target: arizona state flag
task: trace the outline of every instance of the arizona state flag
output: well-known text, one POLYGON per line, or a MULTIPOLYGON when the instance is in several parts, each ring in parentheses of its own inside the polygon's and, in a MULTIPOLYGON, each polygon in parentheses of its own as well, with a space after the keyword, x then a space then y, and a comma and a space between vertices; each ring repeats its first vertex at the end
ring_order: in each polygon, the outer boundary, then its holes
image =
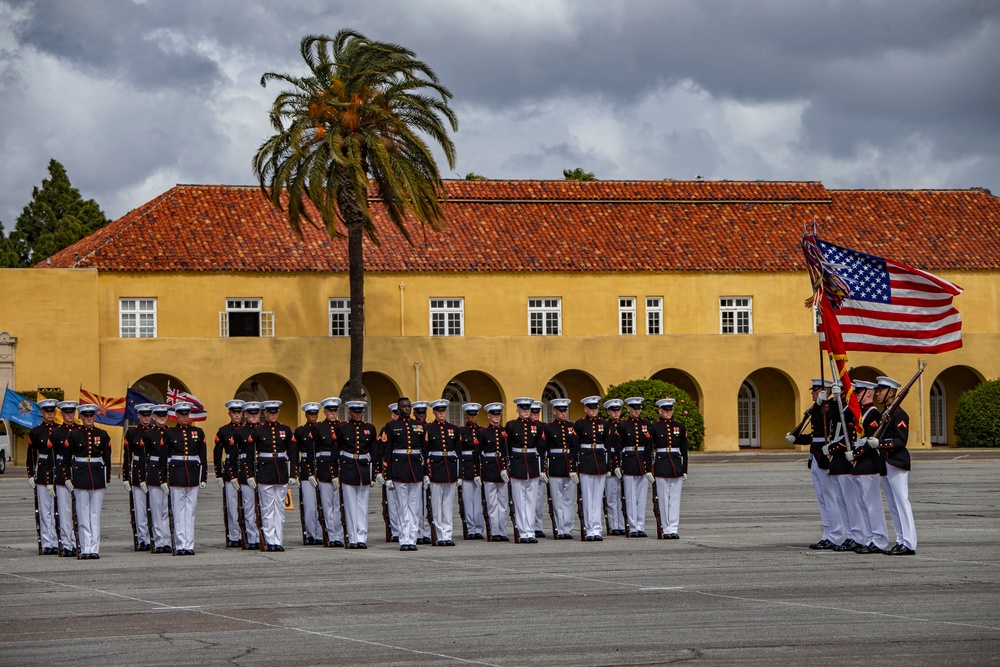
POLYGON ((95 420, 97 423, 114 426, 119 426, 123 425, 126 405, 126 400, 124 397, 118 398, 107 398, 90 392, 81 388, 80 391, 80 403, 91 403, 98 406, 98 412, 95 420))

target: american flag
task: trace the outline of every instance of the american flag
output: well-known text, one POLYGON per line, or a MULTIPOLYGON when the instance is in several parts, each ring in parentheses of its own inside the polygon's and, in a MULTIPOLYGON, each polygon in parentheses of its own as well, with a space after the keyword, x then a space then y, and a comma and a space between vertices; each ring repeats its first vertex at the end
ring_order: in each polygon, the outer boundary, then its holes
MULTIPOLYGON (((841 287, 843 294, 832 298, 833 311, 843 337, 844 350, 934 354, 962 347, 961 316, 952 303, 954 297, 963 291, 957 285, 931 274, 894 261, 839 246, 818 239, 814 241, 821 255, 823 271, 831 274, 828 278, 841 287)), ((827 348, 822 327, 820 337, 821 347, 827 348)))
MULTIPOLYGON (((202 402, 198 398, 191 394, 174 388, 170 388, 168 383, 166 395, 166 403, 169 407, 178 402, 186 401, 192 403, 193 407, 190 413, 190 422, 196 422, 207 420, 207 413, 202 402)), ((169 416, 174 417, 173 410, 169 410, 169 416)))

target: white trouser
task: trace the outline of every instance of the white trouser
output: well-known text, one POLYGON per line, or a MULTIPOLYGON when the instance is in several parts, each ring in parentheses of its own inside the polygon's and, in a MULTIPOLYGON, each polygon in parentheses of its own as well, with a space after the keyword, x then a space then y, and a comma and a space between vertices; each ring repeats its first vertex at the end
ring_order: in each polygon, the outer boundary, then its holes
POLYGON ((344 530, 340 508, 340 490, 334 487, 333 483, 319 482, 318 488, 328 540, 331 542, 344 541, 344 530))
POLYGON ((368 513, 370 489, 369 485, 354 486, 350 485, 341 485, 346 522, 347 543, 366 543, 368 535, 368 513))
POLYGON ((318 492, 318 488, 314 488, 309 482, 303 479, 300 488, 300 499, 304 520, 304 524, 303 528, 306 535, 316 540, 322 541, 322 529, 319 522, 317 502, 318 492))
POLYGON ((548 483, 553 513, 553 529, 556 535, 572 535, 574 527, 575 503, 575 486, 569 477, 550 477, 548 483))
POLYGON ((832 481, 827 470, 821 469, 814 457, 811 468, 811 476, 819 506, 823 531, 822 538, 834 544, 838 545, 844 542, 846 536, 844 522, 835 498, 832 481))
POLYGON ((547 505, 545 495, 546 489, 546 485, 539 480, 537 486, 537 491, 535 505, 534 521, 533 530, 544 532, 544 522, 543 518, 547 505))
POLYGON ((194 550, 194 529, 199 487, 175 487, 170 488, 170 501, 174 519, 175 549, 194 550))
POLYGON ((408 483, 394 482, 396 498, 398 505, 400 525, 399 541, 400 545, 415 545, 420 531, 423 519, 422 514, 424 491, 422 482, 408 483))
POLYGON ((253 488, 246 484, 242 484, 241 487, 243 518, 244 529, 246 533, 246 539, 248 545, 260 543, 260 536, 257 524, 256 509, 256 492, 253 488))
POLYGON ((131 492, 134 506, 134 514, 136 534, 139 543, 149 544, 149 531, 147 509, 147 496, 138 485, 134 485, 131 492))
POLYGON ((515 528, 521 539, 535 536, 535 528, 536 504, 539 496, 538 489, 541 485, 538 477, 531 479, 511 479, 510 481, 515 511, 515 518, 518 524, 515 528))
POLYGON ((386 502, 387 504, 391 536, 398 539, 400 534, 399 506, 398 502, 398 498, 395 491, 386 489, 386 502))
POLYGON ((287 484, 258 484, 258 492, 260 501, 262 530, 265 543, 269 545, 283 546, 283 532, 285 520, 285 511, 284 506, 287 493, 287 484))
POLYGON ((631 532, 640 531, 644 532, 645 524, 648 488, 648 480, 643 476, 624 475, 623 479, 625 488, 625 514, 629 525, 627 529, 631 532))
POLYGON ((655 481, 659 504, 661 528, 663 535, 678 533, 680 506, 683 478, 668 478, 656 477, 655 481))
POLYGON ((882 497, 879 487, 879 477, 876 473, 871 475, 859 475, 853 476, 858 487, 858 492, 862 502, 862 509, 864 517, 863 523, 867 531, 867 540, 883 550, 888 547, 888 533, 884 510, 882 504, 882 497))
MULTIPOLYGON (((421 496, 420 519, 419 538, 430 539, 430 524, 428 518, 427 495, 427 489, 423 489, 421 496)), ((423 487, 421 481, 421 489, 423 487)))
POLYGON ((915 551, 917 546, 917 539, 911 505, 908 498, 908 471, 886 464, 887 476, 882 478, 882 487, 886 495, 896 535, 896 541, 915 551))
POLYGON ((853 475, 846 474, 844 475, 831 475, 830 479, 833 484, 837 502, 848 536, 858 544, 867 545, 859 516, 861 509, 860 500, 856 494, 857 488, 853 480, 853 475))
POLYGON ((59 539, 63 549, 76 550, 76 538, 73 526, 74 522, 72 501, 73 495, 62 483, 55 486, 56 492, 56 496, 57 508, 59 516, 59 539))
POLYGON ((57 548, 58 542, 54 517, 54 499, 50 497, 44 484, 38 483, 35 488, 35 492, 38 506, 39 518, 39 530, 43 548, 57 548))
POLYGON ((605 494, 607 509, 608 530, 625 530, 625 519, 622 511, 621 480, 613 474, 611 477, 605 477, 605 494))
POLYGON ((491 536, 506 536, 509 511, 509 495, 506 483, 500 483, 484 482, 483 489, 486 495, 486 501, 490 524, 490 530, 491 536))
POLYGON ((453 528, 453 519, 455 503, 456 483, 431 483, 430 487, 431 495, 431 507, 437 541, 452 540, 453 528))
POLYGON ((99 554, 100 544, 100 534, 101 512, 105 489, 89 490, 78 489, 73 492, 76 498, 77 516, 77 527, 79 532, 80 546, 80 552, 88 554, 99 554))
MULTIPOLYGON (((604 494, 606 485, 604 475, 590 475, 580 474, 580 491, 582 495, 583 517, 583 525, 586 535, 601 536, 603 531, 602 519, 604 494)), ((609 508, 609 520, 611 515, 609 508)))
POLYGON ((228 482, 224 486, 224 492, 227 503, 226 509, 227 513, 227 521, 228 525, 227 540, 237 542, 242 540, 240 525, 240 512, 237 489, 233 488, 232 484, 228 482))
POLYGON ((148 486, 148 496, 149 510, 152 520, 153 547, 171 547, 171 541, 167 497, 159 485, 148 486))
POLYGON ((469 535, 480 534, 484 533, 484 524, 482 494, 482 488, 478 486, 472 481, 462 480, 463 501, 465 516, 466 531, 469 535))

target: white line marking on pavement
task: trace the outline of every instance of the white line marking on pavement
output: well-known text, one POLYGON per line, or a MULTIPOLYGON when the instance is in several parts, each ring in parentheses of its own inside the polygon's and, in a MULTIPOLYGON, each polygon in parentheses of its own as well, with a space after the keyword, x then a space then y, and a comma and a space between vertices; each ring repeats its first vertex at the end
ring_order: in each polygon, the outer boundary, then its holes
POLYGON ((966 455, 962 455, 957 457, 952 458, 951 460, 954 461, 966 458, 970 455, 967 454, 966 455))
POLYGON ((682 590, 684 587, 646 587, 638 589, 641 591, 652 591, 673 590, 682 590))
POLYGON ((294 627, 284 626, 206 611, 199 606, 183 607, 173 607, 162 603, 124 595, 104 590, 31 577, 0 571, 0 575, 84 591, 88 591, 128 600, 156 606, 153 611, 166 611, 170 610, 185 611, 269 628, 325 637, 333 639, 396 650, 416 655, 423 655, 446 659, 468 664, 483 665, 489 667, 502 667, 497 664, 466 659, 446 654, 412 649, 384 643, 337 635, 330 633, 310 630, 294 627))

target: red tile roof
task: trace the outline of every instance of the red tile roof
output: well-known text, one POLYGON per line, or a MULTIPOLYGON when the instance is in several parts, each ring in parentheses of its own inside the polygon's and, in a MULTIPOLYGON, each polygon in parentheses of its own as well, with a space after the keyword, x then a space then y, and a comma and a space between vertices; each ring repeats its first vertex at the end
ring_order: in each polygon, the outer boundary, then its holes
MULTIPOLYGON (((445 227, 439 231, 409 228, 415 245, 410 246, 374 204, 381 247, 366 242, 366 269, 385 272, 532 271, 773 271, 805 269, 798 243, 803 230, 817 223, 823 239, 927 269, 1000 270, 1000 199, 980 190, 828 190, 819 182, 643 181, 458 181, 448 181, 445 227)), ((330 239, 323 226, 306 223, 300 237, 255 186, 179 185, 52 257, 44 266, 91 268, 108 271, 347 272, 347 237, 330 239)))

